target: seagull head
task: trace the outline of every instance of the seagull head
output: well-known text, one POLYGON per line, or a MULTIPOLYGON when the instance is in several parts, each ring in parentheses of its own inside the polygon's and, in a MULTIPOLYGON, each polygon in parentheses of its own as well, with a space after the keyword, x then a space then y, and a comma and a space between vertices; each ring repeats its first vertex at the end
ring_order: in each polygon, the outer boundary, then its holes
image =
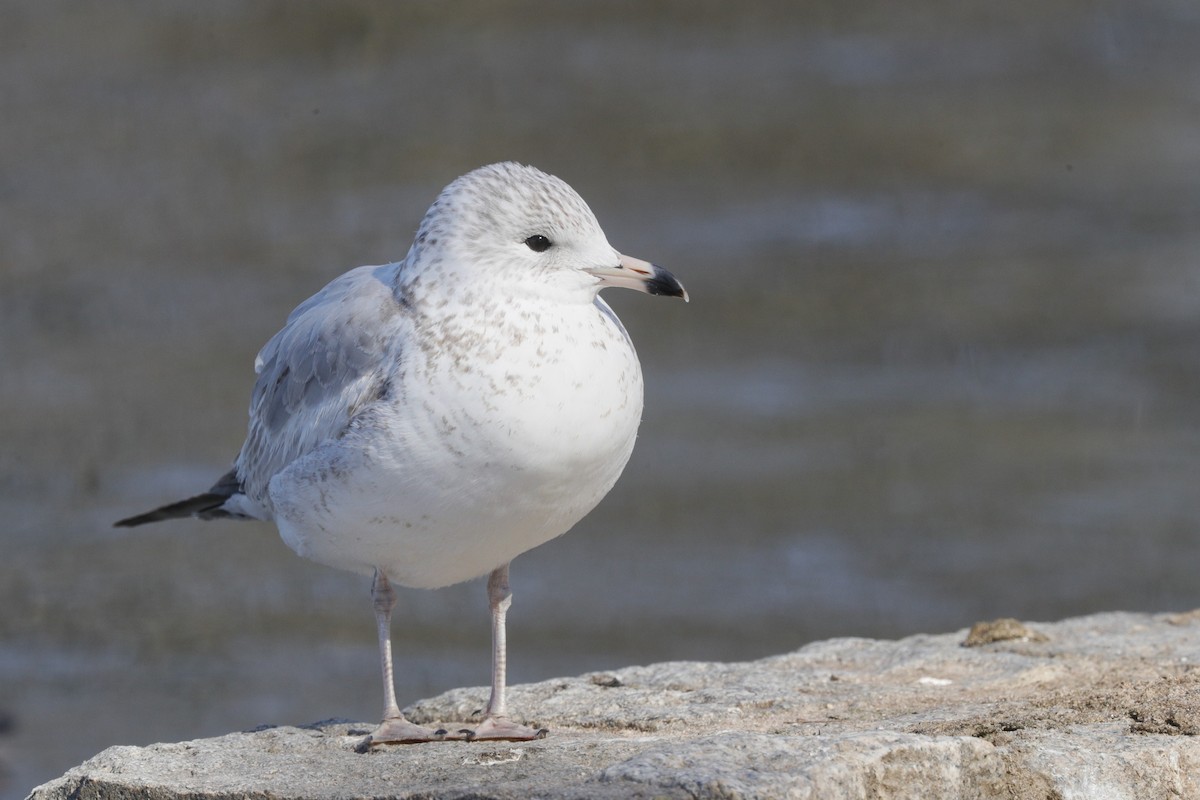
POLYGON ((435 269, 444 273, 457 273, 456 279, 523 294, 555 294, 591 302, 602 288, 612 286, 629 288, 652 294, 689 299, 685 288, 670 272, 649 262, 619 253, 609 242, 587 203, 563 180, 529 166, 507 161, 475 169, 448 185, 430 208, 419 229, 407 261, 416 274, 435 269))

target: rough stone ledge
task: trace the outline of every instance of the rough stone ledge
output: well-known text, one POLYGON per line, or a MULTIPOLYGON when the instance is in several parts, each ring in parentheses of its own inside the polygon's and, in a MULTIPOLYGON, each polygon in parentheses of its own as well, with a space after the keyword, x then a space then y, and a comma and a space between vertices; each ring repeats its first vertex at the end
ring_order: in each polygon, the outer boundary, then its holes
MULTIPOLYGON (((964 647, 967 631, 886 641, 844 638, 815 643, 789 654, 746 663, 666 663, 513 687, 511 707, 534 712, 526 721, 551 728, 548 739, 526 743, 437 743, 354 752, 369 724, 336 719, 301 727, 273 727, 183 743, 111 747, 57 779, 32 790, 30 799, 109 798, 160 800, 215 798, 737 798, 1101 798, 1200 798, 1200 613, 1174 615, 1112 613, 1026 627, 1012 621, 971 631, 972 647, 964 647)), ((463 689, 422 702, 407 710, 416 721, 470 721, 484 702, 485 689, 463 689)))

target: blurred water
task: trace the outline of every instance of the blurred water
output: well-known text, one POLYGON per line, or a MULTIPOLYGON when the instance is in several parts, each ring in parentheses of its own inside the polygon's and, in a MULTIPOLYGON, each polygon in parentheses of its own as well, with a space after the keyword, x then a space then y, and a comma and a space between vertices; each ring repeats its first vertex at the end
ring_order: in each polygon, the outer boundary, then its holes
MULTIPOLYGON (((7 4, 0 12, 0 467, 0 702, 3 797, 16 797, 107 745, 190 738, 260 725, 379 714, 373 630, 365 582, 296 559, 266 525, 182 523, 118 533, 111 520, 207 487, 242 441, 253 355, 295 304, 345 268, 402 257, 424 208, 448 180, 481 163, 512 157, 560 174, 590 201, 615 247, 671 266, 694 297, 687 308, 626 294, 610 297, 639 346, 647 378, 647 412, 638 450, 617 490, 575 532, 516 561, 510 649, 515 682, 666 659, 750 659, 834 635, 901 636, 1008 614, 1041 620, 1106 609, 1169 610, 1199 605, 1196 479, 1200 466, 1200 225, 1200 12, 1187 2, 855 3, 306 3, 7 4)), ((395 628, 402 699, 487 681, 487 618, 478 582, 437 592, 404 592, 395 628)))

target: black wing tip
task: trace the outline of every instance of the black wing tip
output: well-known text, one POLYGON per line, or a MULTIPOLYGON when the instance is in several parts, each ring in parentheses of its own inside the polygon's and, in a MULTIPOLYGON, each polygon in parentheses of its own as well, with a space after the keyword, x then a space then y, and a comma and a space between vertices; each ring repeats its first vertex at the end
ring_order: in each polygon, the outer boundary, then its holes
POLYGON ((209 492, 180 501, 137 515, 119 520, 113 523, 113 527, 134 527, 163 520, 196 517, 203 519, 225 518, 235 516, 222 508, 225 502, 232 496, 233 492, 209 492))
POLYGON ((113 527, 119 527, 129 528, 170 519, 180 519, 192 516, 190 513, 165 513, 172 506, 165 506, 165 507, 141 514, 119 520, 113 523, 113 527))

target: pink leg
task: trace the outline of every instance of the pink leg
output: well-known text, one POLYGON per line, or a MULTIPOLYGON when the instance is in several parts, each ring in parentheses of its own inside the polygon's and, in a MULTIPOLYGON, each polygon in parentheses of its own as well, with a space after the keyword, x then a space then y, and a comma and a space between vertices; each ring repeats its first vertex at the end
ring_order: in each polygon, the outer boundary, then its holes
POLYGON ((527 740, 544 738, 548 730, 533 728, 515 723, 508 718, 506 704, 506 613, 511 604, 511 593, 509 585, 509 565, 505 564, 491 572, 488 581, 488 594, 492 620, 492 682, 490 698, 486 709, 484 721, 467 737, 472 740, 527 740))
POLYGON ((410 722, 404 717, 398 706, 395 695, 390 628, 391 612, 396 602, 396 594, 383 571, 377 568, 372 586, 372 596, 377 623, 381 663, 384 686, 384 709, 382 722, 368 737, 365 743, 367 747, 383 744, 394 744, 439 741, 447 738, 446 731, 429 729, 410 722))

